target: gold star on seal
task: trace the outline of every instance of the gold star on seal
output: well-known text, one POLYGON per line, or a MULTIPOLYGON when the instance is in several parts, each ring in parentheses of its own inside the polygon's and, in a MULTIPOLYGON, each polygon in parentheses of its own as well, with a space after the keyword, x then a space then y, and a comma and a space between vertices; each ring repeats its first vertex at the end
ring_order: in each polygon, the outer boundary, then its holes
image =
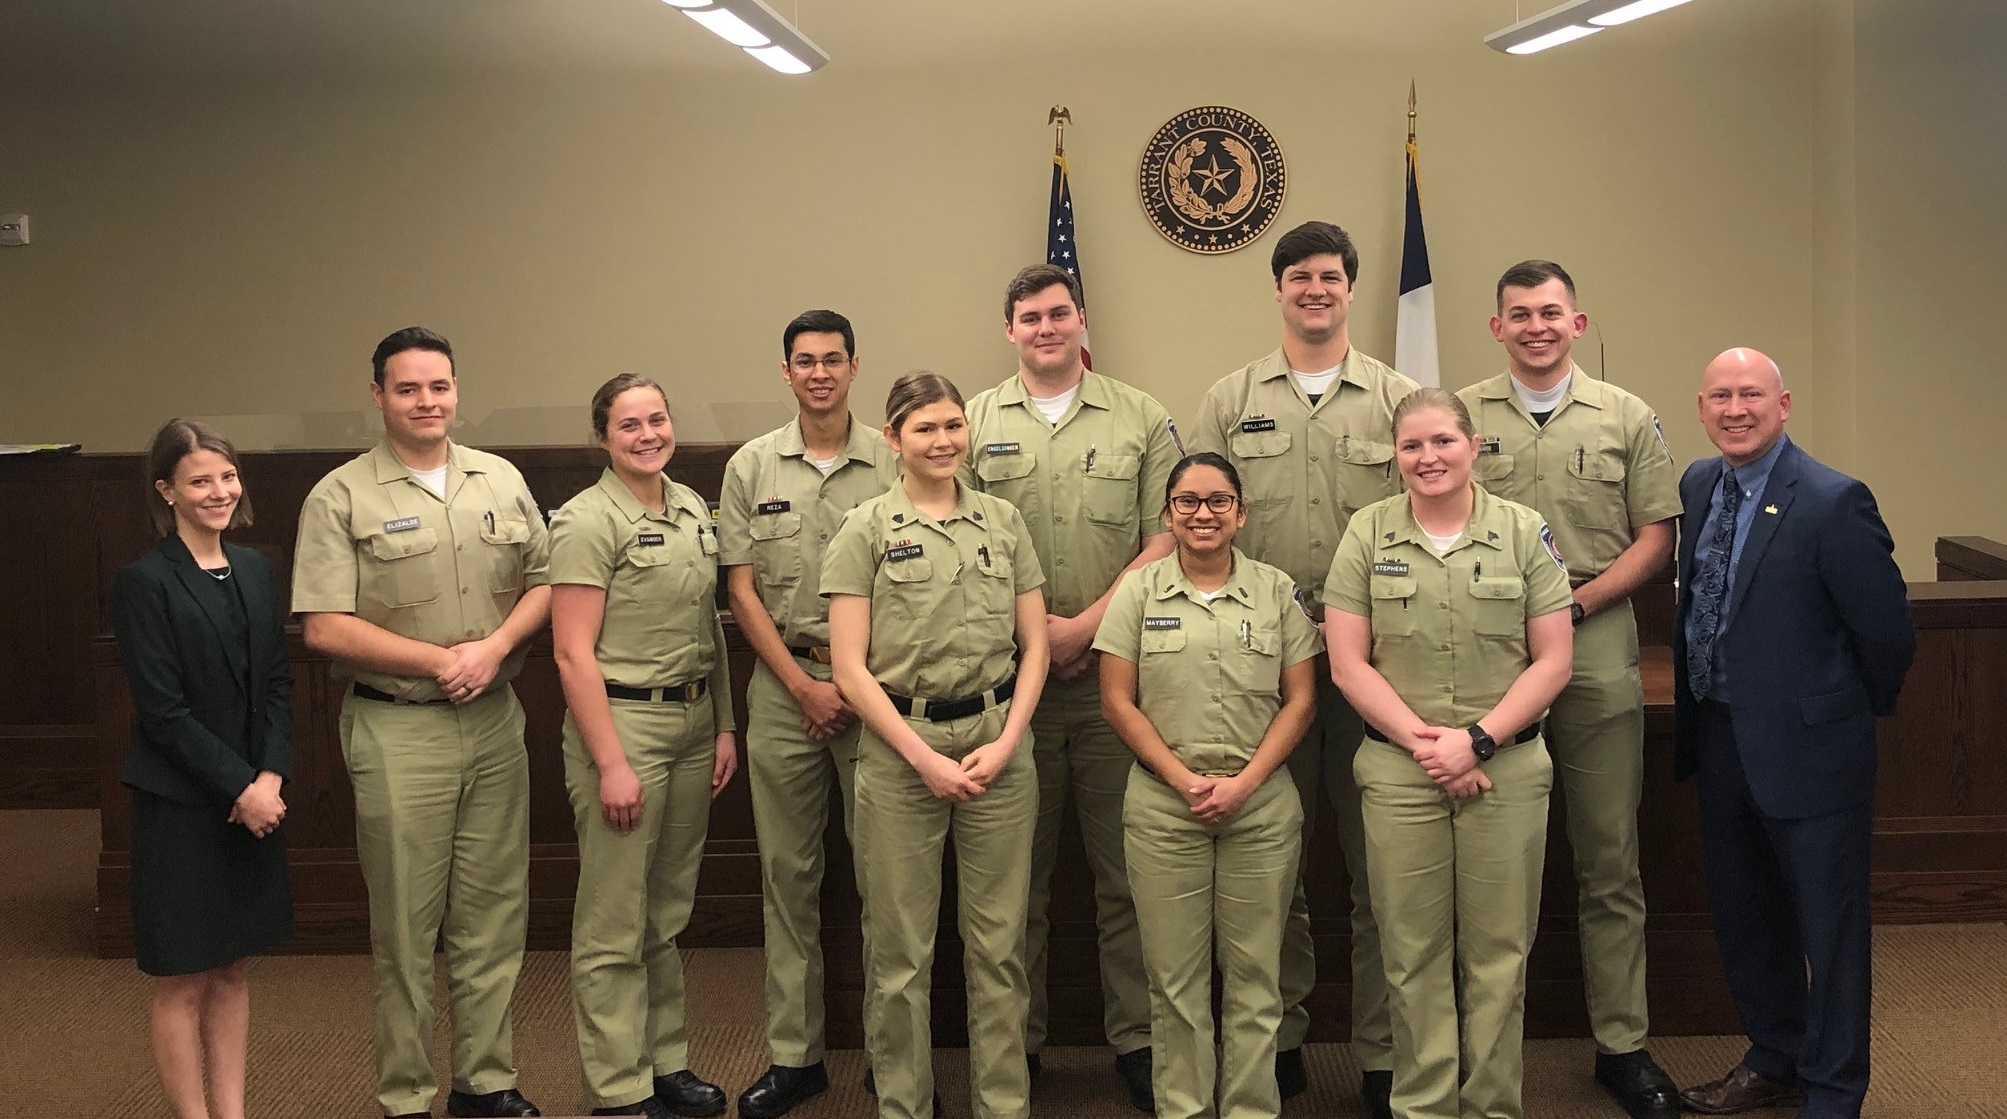
POLYGON ((1209 164, 1204 168, 1194 168, 1193 173, 1201 179, 1200 193, 1203 194, 1217 189, 1220 194, 1228 194, 1224 181, 1231 170, 1221 170, 1217 164, 1217 156, 1209 156, 1209 164))

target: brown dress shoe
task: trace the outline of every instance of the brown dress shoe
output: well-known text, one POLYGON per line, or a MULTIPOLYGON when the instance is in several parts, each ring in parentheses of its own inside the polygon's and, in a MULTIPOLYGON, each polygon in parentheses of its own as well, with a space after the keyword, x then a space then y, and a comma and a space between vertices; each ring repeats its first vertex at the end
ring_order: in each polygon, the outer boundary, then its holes
POLYGON ((1803 1105, 1804 1096, 1796 1084, 1771 1080, 1739 1063, 1722 1078, 1682 1091, 1679 1097, 1687 1107, 1704 1114, 1732 1114, 1761 1108, 1803 1105))

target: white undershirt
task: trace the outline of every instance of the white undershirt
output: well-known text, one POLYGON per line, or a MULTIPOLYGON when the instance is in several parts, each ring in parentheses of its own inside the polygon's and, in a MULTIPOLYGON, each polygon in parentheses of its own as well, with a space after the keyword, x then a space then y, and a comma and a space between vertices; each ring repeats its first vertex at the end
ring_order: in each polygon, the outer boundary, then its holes
POLYGON ((1057 424, 1079 393, 1080 385, 1076 384, 1073 388, 1055 397, 1045 398, 1029 396, 1031 402, 1049 423, 1057 424))
POLYGON ((825 477, 829 475, 843 456, 839 454, 825 460, 804 456, 810 464, 816 467, 825 477))
POLYGON ((1438 556, 1446 555, 1462 537, 1463 533, 1460 531, 1447 536, 1438 536, 1423 529, 1424 534, 1430 542, 1431 546, 1438 556))
POLYGON ((448 470, 448 466, 443 465, 438 468, 430 470, 410 470, 411 476, 417 481, 443 500, 445 499, 445 487, 448 470))
POLYGON ((1529 413, 1550 413, 1559 405, 1571 385, 1573 374, 1572 370, 1550 389, 1540 392, 1532 391, 1516 377, 1510 378, 1514 393, 1529 413))
POLYGON ((1344 364, 1342 363, 1317 373, 1305 373, 1292 370, 1291 374, 1297 385, 1307 396, 1318 397, 1327 392, 1343 370, 1344 364))

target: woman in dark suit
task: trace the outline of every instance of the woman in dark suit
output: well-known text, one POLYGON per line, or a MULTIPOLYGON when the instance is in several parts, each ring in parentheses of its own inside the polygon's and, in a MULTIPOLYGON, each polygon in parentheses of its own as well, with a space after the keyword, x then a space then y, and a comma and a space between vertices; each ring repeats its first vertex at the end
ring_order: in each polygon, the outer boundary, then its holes
POLYGON ((245 958, 291 937, 292 910, 281 824, 286 812, 279 787, 289 771, 292 751, 291 681, 283 633, 283 616, 269 565, 255 550, 221 542, 222 531, 251 521, 232 446, 218 434, 192 421, 172 420, 159 431, 150 454, 149 512, 162 538, 150 553, 118 573, 112 587, 109 610, 136 717, 121 780, 132 792, 132 864, 130 894, 138 966, 155 979, 151 1016, 152 1047, 165 1093, 178 1119, 243 1119, 249 1009, 245 958))

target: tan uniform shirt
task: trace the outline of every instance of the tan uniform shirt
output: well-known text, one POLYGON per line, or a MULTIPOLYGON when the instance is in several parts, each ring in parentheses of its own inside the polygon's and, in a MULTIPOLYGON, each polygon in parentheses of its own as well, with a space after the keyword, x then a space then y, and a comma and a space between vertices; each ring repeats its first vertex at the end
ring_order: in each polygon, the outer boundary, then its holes
POLYGON ((1315 601, 1348 522, 1357 510, 1403 490, 1393 453, 1392 414, 1394 406, 1417 386, 1415 382, 1352 347, 1337 379, 1314 406, 1296 383, 1281 349, 1217 381, 1203 399, 1189 450, 1222 453, 1240 472, 1249 520, 1236 540, 1253 557, 1282 569, 1315 601))
POLYGON ((851 417, 849 441, 833 470, 827 476, 809 460, 798 419, 743 445, 728 461, 722 486, 718 524, 722 566, 753 565, 756 592, 786 644, 796 647, 828 645, 827 601, 819 594, 823 554, 849 510, 886 491, 897 479, 899 461, 878 430, 851 417))
POLYGON ((1097 632, 1094 648, 1138 665, 1138 706, 1180 761, 1195 774, 1238 773, 1251 759, 1281 707, 1281 670, 1315 657, 1322 647, 1317 631, 1295 599, 1295 583, 1281 570, 1248 558, 1235 549, 1232 576, 1220 593, 1208 600, 1186 577, 1175 553, 1124 576, 1097 632))
POLYGON ((1044 578, 1023 517, 1007 502, 962 486, 956 510, 943 522, 921 513, 898 485, 849 513, 824 558, 821 593, 866 596, 871 601, 871 632, 866 667, 889 693, 928 699, 959 699, 995 688, 1014 672, 1016 652, 1016 596, 1042 586, 1044 578))
POLYGON ((1473 513, 1464 534, 1446 556, 1438 556, 1414 518, 1405 492, 1362 509, 1352 520, 1322 590, 1327 607, 1370 619, 1373 628, 1370 661, 1417 716, 1433 726, 1467 727, 1489 713, 1532 660, 1525 632, 1528 619, 1569 608, 1571 597, 1562 561, 1543 518, 1530 508, 1497 498, 1478 486, 1473 513))
POLYGON ((1165 531, 1160 517, 1170 471, 1181 454, 1170 415, 1153 397, 1128 385, 1089 370, 1073 403, 1055 426, 1038 411, 1018 374, 969 401, 970 457, 963 478, 976 488, 1009 501, 1022 512, 1043 570, 1049 575, 1048 611, 1063 617, 1075 617, 1105 594, 1141 550, 1143 540, 1165 531))
POLYGON ((1567 392, 1543 425, 1536 422, 1514 392, 1509 372, 1459 391, 1479 432, 1480 454, 1473 475, 1494 495, 1532 507, 1548 519, 1575 586, 1599 576, 1635 539, 1636 528, 1679 515, 1678 473, 1654 413, 1641 399, 1616 386, 1589 378, 1575 367, 1567 392))
MULTIPOLYGON (((349 613, 399 636, 444 647, 488 636, 501 626, 527 589, 547 584, 548 536, 540 511, 517 468, 498 456, 450 443, 444 500, 416 480, 385 442, 332 471, 311 490, 302 507, 293 572, 292 610, 302 613, 349 613)), ((357 681, 403 699, 416 701, 444 699, 435 679, 401 677, 344 665, 357 681)), ((527 648, 519 646, 503 662, 490 689, 499 689, 519 673, 527 648)))
POLYGON ((597 587, 606 592, 604 613, 593 653, 605 681, 634 688, 659 688, 706 679, 719 730, 733 728, 728 659, 716 604, 718 539, 707 504, 693 489, 664 477, 665 512, 656 513, 641 503, 610 468, 594 484, 565 503, 551 523, 550 583, 597 587))

